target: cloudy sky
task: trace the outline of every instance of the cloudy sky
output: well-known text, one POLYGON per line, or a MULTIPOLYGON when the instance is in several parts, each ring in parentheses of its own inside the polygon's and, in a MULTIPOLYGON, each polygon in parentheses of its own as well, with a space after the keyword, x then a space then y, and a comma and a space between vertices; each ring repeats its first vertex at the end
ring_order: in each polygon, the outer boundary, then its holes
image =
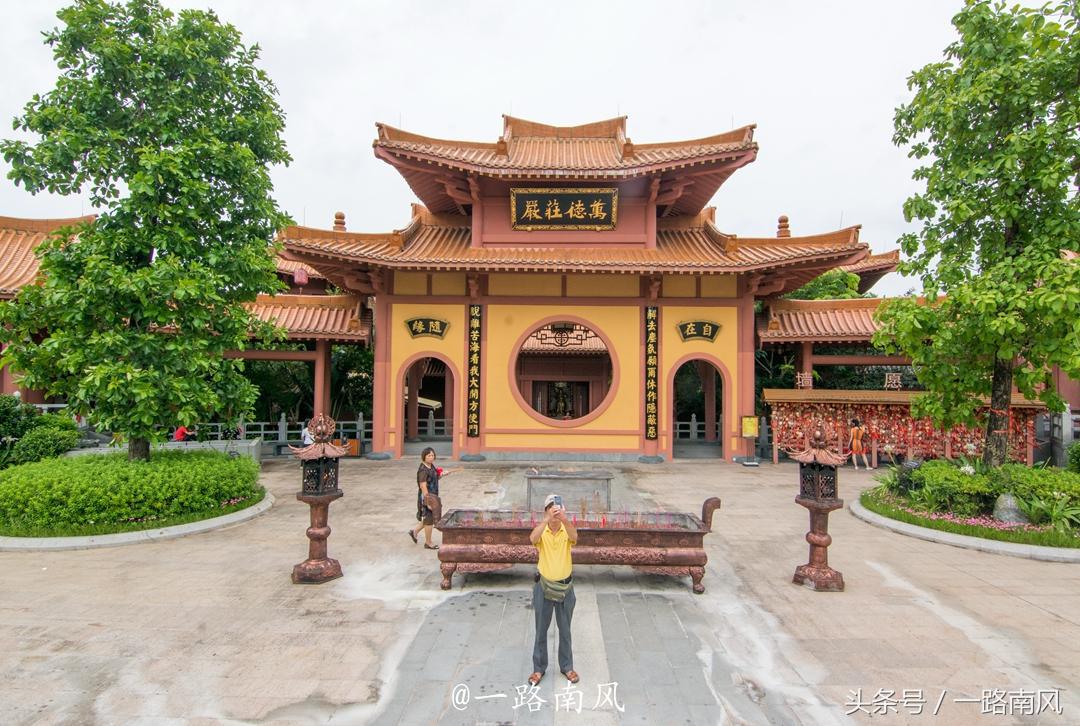
MULTIPOLYGON (((736 173, 714 197, 719 228, 745 236, 774 235, 777 215, 788 214, 793 234, 810 234, 861 223, 862 237, 876 253, 892 249, 905 229, 901 204, 914 188, 907 152, 891 144, 893 108, 907 99, 906 78, 912 70, 937 59, 954 34, 949 22, 961 0, 880 0, 595 2, 367 2, 276 0, 169 0, 168 7, 210 7, 262 48, 262 64, 277 85, 287 117, 286 139, 294 162, 273 172, 278 202, 298 223, 329 228, 335 211, 345 211, 349 230, 378 232, 402 227, 408 220, 412 191, 389 165, 375 159, 371 149, 376 120, 441 138, 494 141, 501 132, 501 113, 564 126, 627 114, 629 136, 637 143, 696 138, 755 122, 760 150, 757 161, 736 173)), ((64 1, 0 2, 0 25, 6 29, 0 52, 0 133, 11 137, 8 123, 32 95, 52 88, 57 70, 39 32, 56 24, 55 13, 64 1)), ((32 196, 6 179, 7 165, 0 161, 0 216, 70 217, 91 211, 81 197, 32 196)), ((917 283, 892 274, 874 289, 879 294, 901 294, 917 283)))

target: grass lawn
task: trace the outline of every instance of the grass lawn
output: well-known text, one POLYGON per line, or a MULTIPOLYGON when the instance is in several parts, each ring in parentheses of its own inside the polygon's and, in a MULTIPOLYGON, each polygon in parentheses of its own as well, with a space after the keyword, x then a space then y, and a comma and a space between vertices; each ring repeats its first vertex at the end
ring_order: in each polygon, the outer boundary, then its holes
POLYGON ((1063 534, 1048 528, 1007 530, 960 523, 923 516, 900 508, 905 503, 890 495, 870 488, 862 493, 860 500, 865 508, 887 518, 927 528, 963 535, 1023 544, 1055 547, 1080 548, 1080 537, 1073 534, 1063 534))
POLYGON ((210 519, 242 510, 255 505, 264 499, 266 495, 265 490, 261 490, 252 496, 240 502, 210 510, 157 519, 123 523, 111 523, 76 525, 58 525, 54 527, 21 527, 0 523, 0 536, 19 537, 54 537, 89 536, 156 529, 210 519))

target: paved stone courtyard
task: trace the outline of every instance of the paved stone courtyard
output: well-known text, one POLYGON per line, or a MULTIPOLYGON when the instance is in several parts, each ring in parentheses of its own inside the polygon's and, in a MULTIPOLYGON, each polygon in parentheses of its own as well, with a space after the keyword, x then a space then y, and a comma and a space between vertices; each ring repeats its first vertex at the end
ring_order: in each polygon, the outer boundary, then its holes
MULTIPOLYGON (((307 508, 292 497, 299 479, 295 463, 280 461, 265 464, 263 481, 279 500, 265 516, 230 528, 171 541, 74 552, 0 553, 0 718, 3 724, 331 723, 336 724, 720 724, 858 723, 1009 724, 1080 723, 1080 566, 1019 559, 947 547, 874 528, 842 511, 832 514, 830 562, 845 575, 846 593, 815 593, 790 583, 794 567, 806 561, 807 511, 793 503, 795 471, 791 464, 750 469, 723 464, 583 465, 614 471, 615 505, 698 512, 705 497, 720 496, 724 502, 705 541, 710 559, 701 597, 691 593, 688 580, 643 575, 627 568, 581 567, 576 571, 575 664, 582 681, 571 690, 557 672, 552 626, 551 666, 536 695, 545 701, 533 712, 517 692, 531 669, 530 569, 523 565, 497 574, 454 576, 454 590, 441 592, 436 554, 411 543, 404 532, 414 521, 414 462, 349 461, 342 465, 343 498, 331 507, 330 553, 342 562, 346 577, 321 586, 292 586, 288 573, 306 555, 307 508), (1060 715, 1045 711, 1040 717, 981 714, 983 690, 1060 692, 1060 715), (852 712, 860 688, 863 711, 852 712)), ((474 464, 442 483, 445 506, 508 507, 524 500, 524 465, 474 464)), ((841 494, 849 499, 872 482, 870 472, 841 473, 841 494)))

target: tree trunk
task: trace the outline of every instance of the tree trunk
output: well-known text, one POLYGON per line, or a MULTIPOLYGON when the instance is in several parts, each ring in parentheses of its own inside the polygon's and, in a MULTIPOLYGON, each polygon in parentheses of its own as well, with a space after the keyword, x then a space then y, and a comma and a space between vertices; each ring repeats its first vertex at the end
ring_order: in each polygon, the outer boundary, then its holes
POLYGON ((1012 392, 1013 370, 1013 361, 995 357, 992 382, 990 412, 987 423, 983 461, 987 466, 996 467, 1006 463, 1008 448, 1009 411, 1012 392))
POLYGON ((150 457, 150 445, 149 439, 134 437, 129 440, 128 449, 128 455, 129 461, 148 461, 150 457))

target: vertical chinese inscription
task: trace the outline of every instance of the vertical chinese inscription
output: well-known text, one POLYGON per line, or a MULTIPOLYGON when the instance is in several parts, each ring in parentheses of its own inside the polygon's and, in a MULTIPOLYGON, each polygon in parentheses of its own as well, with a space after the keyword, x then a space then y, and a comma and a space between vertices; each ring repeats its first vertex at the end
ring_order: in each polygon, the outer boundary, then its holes
POLYGON ((478 304, 470 304, 469 309, 468 337, 467 394, 467 437, 479 437, 480 433, 479 421, 481 396, 480 389, 481 333, 482 317, 482 307, 478 304))
POLYGON ((656 440, 658 436, 658 307, 648 305, 645 309, 645 434, 646 440, 656 440))

